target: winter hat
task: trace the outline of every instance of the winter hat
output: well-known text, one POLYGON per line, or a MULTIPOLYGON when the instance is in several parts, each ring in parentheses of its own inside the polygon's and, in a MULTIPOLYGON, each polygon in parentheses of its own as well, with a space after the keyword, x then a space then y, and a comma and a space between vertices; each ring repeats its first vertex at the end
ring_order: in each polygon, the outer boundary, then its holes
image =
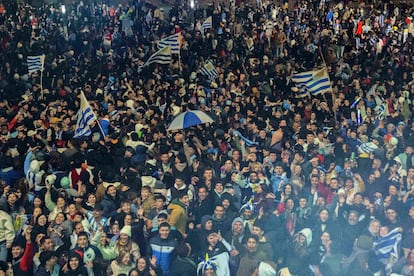
POLYGON ((303 229, 298 233, 302 235, 306 238, 307 246, 309 246, 311 244, 312 240, 312 232, 310 228, 305 228, 303 229))
POLYGON ((205 225, 207 221, 212 220, 212 216, 208 215, 203 215, 205 216, 202 216, 201 220, 201 224, 202 228, 204 228, 204 224, 205 225))
POLYGON ((367 250, 371 249, 373 245, 373 241, 371 237, 364 235, 360 235, 357 241, 357 247, 361 249, 367 250))
POLYGON ((243 220, 239 217, 236 217, 232 222, 232 229, 237 221, 238 222, 239 222, 243 224, 243 220))
POLYGON ((131 227, 130 225, 126 225, 121 229, 120 233, 122 234, 123 233, 127 235, 129 237, 131 237, 131 227))

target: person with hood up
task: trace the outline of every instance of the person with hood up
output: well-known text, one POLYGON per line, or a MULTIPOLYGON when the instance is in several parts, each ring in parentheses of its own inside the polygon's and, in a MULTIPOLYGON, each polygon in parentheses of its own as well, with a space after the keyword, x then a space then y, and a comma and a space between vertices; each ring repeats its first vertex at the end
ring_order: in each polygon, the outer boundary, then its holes
POLYGON ((247 232, 246 228, 243 223, 243 219, 237 216, 232 223, 232 230, 225 234, 224 238, 231 244, 232 248, 230 252, 230 267, 231 275, 235 275, 239 266, 240 262, 240 256, 243 255, 246 250, 243 244, 246 244, 248 236, 246 232, 247 232))
POLYGON ((121 199, 119 195, 115 186, 113 185, 109 185, 106 189, 105 195, 104 198, 101 203, 103 207, 104 210, 103 215, 108 218, 114 217, 117 213, 119 208, 117 207, 121 205, 121 199))
MULTIPOLYGON (((209 232, 209 231, 213 229, 213 224, 212 217, 209 215, 204 215, 201 219, 201 227, 199 228, 194 227, 194 229, 189 229, 187 236, 186 241, 191 244, 192 249, 191 247, 193 253, 198 254, 202 248, 209 232)), ((193 222, 189 222, 190 225, 193 222)))
POLYGON ((60 271, 59 276, 84 276, 88 275, 89 276, 93 276, 93 272, 91 271, 88 272, 84 265, 83 261, 79 254, 73 252, 68 255, 66 264, 62 267, 60 271))
POLYGON ((287 267, 290 273, 300 275, 313 275, 310 269, 311 260, 313 255, 312 254, 311 243, 312 245, 312 232, 310 228, 304 228, 294 235, 293 240, 289 244, 287 248, 292 248, 287 253, 282 267, 287 267))
POLYGON ((171 211, 170 215, 168 219, 168 223, 172 226, 173 226, 184 235, 185 235, 188 216, 187 208, 189 204, 189 197, 187 193, 185 192, 181 192, 183 193, 180 193, 177 199, 173 200, 171 204, 170 204, 167 209, 171 211))

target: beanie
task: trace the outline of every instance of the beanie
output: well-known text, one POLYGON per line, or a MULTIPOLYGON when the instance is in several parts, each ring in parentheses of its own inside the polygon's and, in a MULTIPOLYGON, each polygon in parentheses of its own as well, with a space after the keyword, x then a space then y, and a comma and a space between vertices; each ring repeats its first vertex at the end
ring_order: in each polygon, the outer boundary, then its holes
POLYGON ((371 249, 373 245, 373 241, 371 237, 364 235, 360 235, 357 241, 357 247, 361 249, 367 250, 371 249))
POLYGON ((236 217, 232 222, 232 229, 237 221, 238 222, 239 222, 243 224, 243 222, 242 218, 238 217, 236 217))
POLYGON ((130 225, 126 225, 121 229, 120 233, 122 234, 123 233, 127 235, 129 237, 131 237, 131 227, 130 225))

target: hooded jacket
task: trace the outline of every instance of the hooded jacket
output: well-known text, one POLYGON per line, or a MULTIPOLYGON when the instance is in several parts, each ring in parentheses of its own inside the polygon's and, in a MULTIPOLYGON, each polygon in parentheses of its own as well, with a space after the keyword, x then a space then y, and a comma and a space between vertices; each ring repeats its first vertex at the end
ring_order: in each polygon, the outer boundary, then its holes
POLYGON ((186 229, 186 225, 188 217, 187 207, 181 202, 177 199, 174 199, 170 205, 168 206, 168 210, 170 213, 170 215, 168 219, 168 223, 172 226, 174 226, 180 233, 185 234, 186 229))
POLYGON ((67 265, 68 271, 66 272, 61 271, 60 275, 65 276, 84 276, 88 275, 88 273, 84 265, 84 263, 81 257, 76 253, 71 253, 68 258, 68 267, 67 265), (74 270, 70 267, 69 262, 71 258, 77 258, 79 262, 79 263, 78 267, 74 270))

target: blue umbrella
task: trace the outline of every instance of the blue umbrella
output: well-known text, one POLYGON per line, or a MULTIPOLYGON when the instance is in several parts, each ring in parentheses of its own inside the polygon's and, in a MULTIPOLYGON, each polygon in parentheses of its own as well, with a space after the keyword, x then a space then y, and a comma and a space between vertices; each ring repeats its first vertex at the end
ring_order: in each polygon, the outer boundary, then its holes
POLYGON ((189 128, 189 127, 201 124, 214 122, 212 118, 211 118, 205 113, 201 111, 195 110, 191 111, 187 111, 179 114, 174 118, 169 127, 168 130, 175 130, 189 128))

